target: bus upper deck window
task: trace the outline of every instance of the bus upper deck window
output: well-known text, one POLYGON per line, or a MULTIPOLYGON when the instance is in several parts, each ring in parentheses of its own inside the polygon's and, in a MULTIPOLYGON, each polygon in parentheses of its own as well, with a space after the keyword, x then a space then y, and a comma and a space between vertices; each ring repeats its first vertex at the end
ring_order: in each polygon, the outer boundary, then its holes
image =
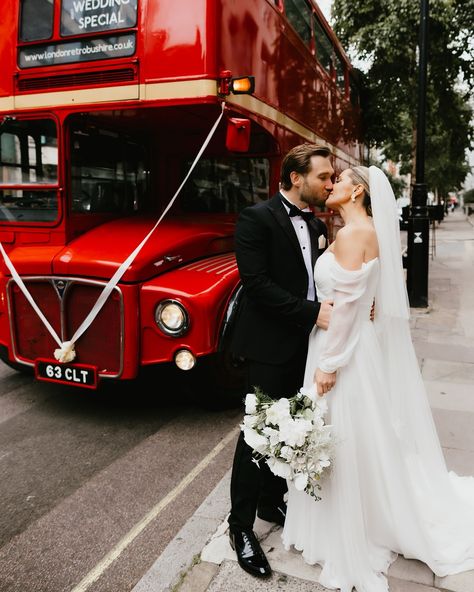
POLYGON ((311 20, 312 10, 310 6, 304 1, 288 0, 285 4, 285 11, 288 20, 295 29, 299 36, 305 43, 306 45, 310 45, 311 41, 311 20))
POLYGON ((335 53, 333 56, 333 62, 336 75, 336 82, 342 93, 346 92, 345 91, 345 67, 343 62, 341 58, 335 53))
POLYGON ((22 0, 20 12, 20 41, 32 41, 48 39, 52 36, 53 26, 53 0, 22 0))
POLYGON ((315 16, 313 20, 313 25, 317 58, 320 63, 328 73, 331 72, 331 67, 333 51, 333 46, 331 41, 320 23, 315 16))
POLYGON ((61 35, 65 37, 87 33, 95 33, 104 31, 124 29, 134 27, 137 22, 137 0, 62 0, 61 17, 61 35))

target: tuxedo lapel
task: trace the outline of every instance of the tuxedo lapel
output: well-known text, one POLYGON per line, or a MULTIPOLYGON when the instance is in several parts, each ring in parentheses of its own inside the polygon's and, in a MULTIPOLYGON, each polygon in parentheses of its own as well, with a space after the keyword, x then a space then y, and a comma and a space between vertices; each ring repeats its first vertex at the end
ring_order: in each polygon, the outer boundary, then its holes
POLYGON ((303 256, 301 252, 301 247, 294 228, 289 216, 282 203, 279 194, 278 194, 270 200, 269 205, 270 209, 278 223, 281 227, 290 241, 298 255, 298 257, 305 269, 306 269, 303 256))

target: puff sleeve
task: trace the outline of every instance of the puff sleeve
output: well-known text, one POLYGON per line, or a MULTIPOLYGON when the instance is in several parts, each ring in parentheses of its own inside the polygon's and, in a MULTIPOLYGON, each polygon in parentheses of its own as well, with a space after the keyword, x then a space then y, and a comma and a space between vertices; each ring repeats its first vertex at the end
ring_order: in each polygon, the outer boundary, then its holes
POLYGON ((331 373, 344 366, 349 362, 359 339, 362 317, 369 319, 370 308, 366 311, 365 307, 361 307, 361 299, 366 292, 370 268, 370 264, 364 264, 360 270, 348 270, 342 267, 334 260, 331 270, 331 275, 334 287, 334 304, 325 343, 318 366, 324 372, 331 373))

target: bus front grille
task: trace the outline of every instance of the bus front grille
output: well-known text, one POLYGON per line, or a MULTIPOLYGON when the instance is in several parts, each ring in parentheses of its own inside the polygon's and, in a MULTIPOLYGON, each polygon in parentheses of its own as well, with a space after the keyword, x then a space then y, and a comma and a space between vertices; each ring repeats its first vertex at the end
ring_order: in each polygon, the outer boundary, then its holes
MULTIPOLYGON (((94 305, 103 289, 104 283, 71 278, 59 278, 30 277, 23 280, 33 299, 62 341, 70 340, 94 305)), ((75 344, 76 357, 74 362, 97 366, 100 375, 118 376, 122 373, 123 357, 123 300, 121 292, 116 286, 92 323, 75 344)), ((7 291, 13 349, 15 357, 20 363, 33 364, 37 358, 54 359, 54 351, 58 346, 46 327, 14 280, 10 280, 7 291)))

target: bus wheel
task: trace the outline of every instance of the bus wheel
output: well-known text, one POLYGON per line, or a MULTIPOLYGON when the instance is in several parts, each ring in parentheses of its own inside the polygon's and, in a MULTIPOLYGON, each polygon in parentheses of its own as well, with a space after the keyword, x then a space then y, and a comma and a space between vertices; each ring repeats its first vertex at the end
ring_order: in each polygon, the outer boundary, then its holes
POLYGON ((201 403, 205 408, 218 411, 223 409, 236 408, 243 405, 245 385, 245 377, 244 368, 241 360, 226 350, 198 360, 198 364, 195 370, 199 370, 198 375, 198 394, 201 403))

